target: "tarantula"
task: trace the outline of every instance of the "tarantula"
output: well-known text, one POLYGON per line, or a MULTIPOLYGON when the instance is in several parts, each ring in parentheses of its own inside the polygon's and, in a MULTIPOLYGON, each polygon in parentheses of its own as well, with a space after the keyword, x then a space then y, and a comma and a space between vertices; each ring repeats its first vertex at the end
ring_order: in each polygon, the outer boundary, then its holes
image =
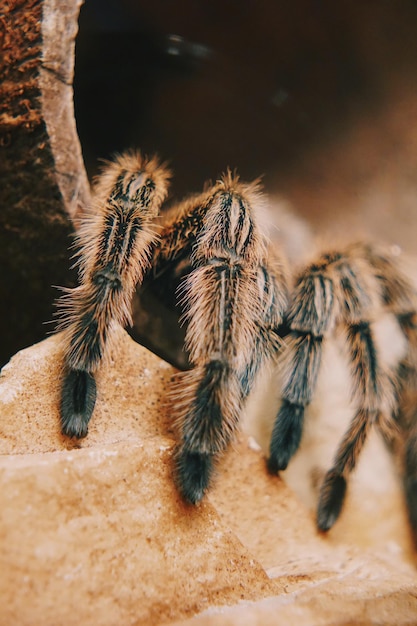
MULTIPOLYGON (((416 385, 417 341, 414 290, 388 253, 361 242, 327 253, 308 266, 290 283, 285 261, 277 250, 272 250, 258 223, 257 213, 264 202, 259 183, 245 184, 229 171, 199 195, 188 198, 165 215, 156 226, 160 208, 167 195, 170 172, 156 160, 132 152, 119 156, 105 167, 95 186, 93 203, 85 215, 77 239, 80 285, 64 292, 59 305, 65 344, 65 361, 61 401, 61 428, 66 436, 80 438, 86 436, 96 397, 95 373, 100 366, 115 324, 129 324, 131 300, 136 287, 151 270, 156 275, 169 265, 182 263, 187 270, 179 288, 179 303, 186 326, 186 342, 191 368, 176 376, 170 398, 178 430, 175 464, 176 483, 186 502, 199 503, 208 488, 216 459, 233 439, 244 404, 262 367, 268 363, 280 369, 283 378, 282 401, 272 433, 268 470, 273 473, 284 470, 300 444, 305 410, 315 392, 324 340, 337 330, 344 334, 349 355, 356 412, 324 480, 318 505, 317 526, 322 530, 330 529, 340 513, 345 493, 347 476, 353 469, 370 428, 375 425, 392 441, 392 426, 401 423, 400 401, 404 390, 416 385), (408 352, 396 371, 386 371, 379 362, 371 324, 380 307, 394 314, 408 341, 408 352)), ((417 517, 416 433, 404 454, 410 507, 417 517)))

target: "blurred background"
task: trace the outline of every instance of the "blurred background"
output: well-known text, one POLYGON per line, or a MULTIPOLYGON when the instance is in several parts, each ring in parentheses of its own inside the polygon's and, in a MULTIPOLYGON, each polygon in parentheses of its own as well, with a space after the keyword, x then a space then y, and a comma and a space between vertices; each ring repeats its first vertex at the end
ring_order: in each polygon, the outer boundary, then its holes
MULTIPOLYGON (((136 0, 87 0, 81 11, 77 41, 74 92, 76 121, 89 177, 98 172, 99 160, 133 146, 168 161, 174 172, 170 203, 202 188, 206 180, 213 180, 228 167, 235 169, 248 181, 261 176, 270 199, 269 234, 276 245, 282 246, 294 266, 313 253, 314 242, 368 236, 411 254, 416 251, 417 205, 417 2, 326 0, 192 0, 140 2, 136 0)), ((179 329, 173 299, 163 295, 175 292, 175 276, 168 276, 167 281, 135 296, 133 337, 178 367, 188 366, 183 349, 183 330, 179 329)))
MULTIPOLYGON (((270 235, 277 246, 283 246, 294 266, 312 252, 315 240, 363 236, 380 239, 411 256, 416 253, 417 213, 417 0, 364 0, 360 2, 324 0, 166 0, 87 0, 81 9, 77 39, 74 90, 76 121, 89 179, 97 173, 100 160, 133 146, 149 154, 158 153, 174 170, 169 204, 201 188, 207 180, 214 180, 228 167, 237 169, 243 179, 250 180, 261 176, 270 200, 270 235)), ((53 303, 59 292, 50 285, 75 285, 76 275, 68 271, 71 253, 67 251, 71 227, 66 214, 54 214, 61 201, 58 188, 45 195, 45 180, 52 167, 42 149, 44 138, 40 128, 29 136, 34 148, 29 155, 23 128, 21 139, 7 131, 0 139, 0 167, 8 154, 7 181, 2 181, 2 298, 0 315, 5 331, 0 347, 0 366, 18 350, 45 337, 52 327, 53 303), (27 155, 25 173, 33 173, 26 189, 13 155, 18 150, 27 155)), ((143 303, 138 295, 134 302, 135 324, 132 335, 177 365, 185 365, 168 350, 155 348, 145 338, 164 334, 181 346, 176 317, 155 319, 155 302, 143 303)), ((0 41, 8 42, 0 58, 9 59, 17 31, 10 28, 4 39, 0 23, 0 41)), ((31 115, 25 96, 20 97, 17 115, 31 115)), ((15 63, 14 77, 19 81, 20 63, 15 63)), ((20 12, 26 12, 30 24, 30 7, 20 6, 20 12)))
POLYGON ((417 221, 417 78, 417 1, 366 0, 362 2, 319 0, 192 0, 140 2, 136 0, 87 0, 81 11, 74 84, 76 119, 89 175, 96 174, 98 160, 128 147, 139 147, 147 153, 157 152, 174 170, 172 200, 200 189, 207 179, 213 180, 228 166, 236 168, 245 180, 263 175, 264 186, 280 206, 284 205, 309 224, 314 234, 371 235, 414 252, 417 221))

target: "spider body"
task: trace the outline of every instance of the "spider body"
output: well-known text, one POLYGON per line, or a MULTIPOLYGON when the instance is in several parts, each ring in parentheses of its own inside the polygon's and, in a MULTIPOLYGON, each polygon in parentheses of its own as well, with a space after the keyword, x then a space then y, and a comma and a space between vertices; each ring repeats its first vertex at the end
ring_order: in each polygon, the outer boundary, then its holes
MULTIPOLYGON (((183 276, 177 296, 186 328, 185 344, 191 368, 175 376, 169 400, 178 435, 175 457, 175 474, 178 487, 185 500, 193 504, 201 500, 209 486, 217 457, 225 451, 238 427, 240 416, 258 373, 267 363, 280 369, 283 382, 282 402, 272 433, 268 468, 273 474, 285 468, 300 444, 305 411, 315 392, 324 341, 335 331, 343 333, 350 363, 355 415, 336 453, 334 463, 324 478, 317 517, 319 529, 328 530, 338 517, 344 500, 347 477, 354 467, 370 428, 376 424, 392 444, 396 426, 406 422, 400 401, 416 385, 417 342, 414 290, 388 253, 362 243, 324 254, 297 275, 291 288, 284 259, 269 244, 259 224, 259 212, 264 201, 258 183, 245 184, 229 171, 203 193, 187 199, 161 218, 157 216, 167 193, 169 172, 155 160, 129 152, 108 165, 96 184, 93 207, 86 214, 77 239, 80 286, 63 294, 60 306, 65 358, 61 402, 61 425, 64 435, 85 437, 94 407, 96 392, 94 374, 104 360, 114 324, 128 324, 133 291, 146 275, 157 276, 174 264, 182 267, 183 276), (380 308, 395 316, 408 341, 408 352, 395 372, 382 368, 373 336, 372 324, 380 308)), ((409 447, 405 453, 411 506, 417 482, 417 467, 409 447)))

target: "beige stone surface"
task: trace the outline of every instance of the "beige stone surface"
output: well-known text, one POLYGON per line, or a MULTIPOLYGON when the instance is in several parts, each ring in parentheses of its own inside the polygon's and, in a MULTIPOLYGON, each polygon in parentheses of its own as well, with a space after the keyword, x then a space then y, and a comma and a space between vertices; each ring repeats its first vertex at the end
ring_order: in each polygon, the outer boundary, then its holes
POLYGON ((125 332, 121 330, 114 337, 112 343, 113 347, 102 369, 97 375, 97 402, 89 428, 88 437, 82 440, 71 440, 61 435, 59 423, 59 394, 62 363, 62 348, 59 335, 54 335, 33 347, 19 352, 1 371, 1 410, 8 416, 0 424, 0 454, 19 454, 33 452, 48 452, 66 449, 90 447, 127 441, 139 440, 153 436, 174 436, 170 427, 168 412, 164 410, 166 392, 173 372, 173 368, 133 342, 125 332))
POLYGON ((127 446, 123 443, 61 453, 45 453, 3 459, 0 470, 2 497, 0 587, 2 624, 152 624, 195 613, 214 604, 232 604, 243 598, 255 598, 273 593, 273 584, 239 542, 220 521, 215 511, 207 503, 196 509, 186 508, 179 499, 170 478, 170 441, 161 437, 127 446))
POLYGON ((350 495, 343 518, 328 535, 317 534, 313 515, 282 479, 266 475, 262 455, 249 448, 256 448, 252 442, 242 438, 236 451, 240 454, 230 454, 222 462, 217 483, 209 498, 224 521, 257 558, 269 575, 283 587, 281 594, 256 602, 241 603, 233 607, 212 607, 201 615, 177 623, 182 626, 268 626, 278 624, 288 624, 296 626, 318 626, 379 624, 389 626, 405 624, 417 624, 417 575, 403 506, 396 508, 400 500, 399 485, 393 490, 391 482, 387 487, 387 495, 394 495, 390 506, 380 492, 371 496, 369 488, 361 495, 368 500, 368 506, 358 505, 359 494, 350 495))
POLYGON ((205 502, 195 508, 183 505, 172 481, 173 432, 166 395, 174 370, 131 340, 124 331, 117 331, 112 352, 98 379, 98 399, 87 439, 75 443, 60 436, 58 411, 61 350, 59 334, 16 355, 0 376, 0 573, 0 625, 61 625, 166 624, 251 625, 288 624, 316 626, 335 624, 417 624, 417 572, 412 562, 404 511, 391 511, 395 523, 385 525, 389 510, 381 491, 371 522, 365 517, 363 529, 351 501, 336 533, 325 537, 317 534, 312 513, 283 480, 266 474, 262 452, 253 439, 242 434, 219 464, 214 486, 205 502), (364 538, 373 532, 379 540, 368 545, 364 538))
POLYGON ((110 359, 98 380, 99 395, 89 437, 76 444, 61 437, 58 425, 58 387, 60 368, 60 344, 58 335, 19 353, 4 370, 0 382, 0 409, 1 417, 0 500, 2 513, 0 524, 0 624, 72 625, 155 624, 196 613, 213 604, 233 604, 243 598, 254 599, 275 593, 279 588, 219 518, 212 506, 207 502, 196 508, 184 505, 177 494, 172 478, 171 455, 174 442, 162 406, 162 392, 174 370, 130 340, 123 330, 117 334, 117 355, 110 359))
MULTIPOLYGON (((254 603, 243 603, 234 607, 216 607, 197 617, 174 623, 176 626, 274 626, 282 624, 288 626, 369 626, 373 625, 384 626, 414 626, 417 622, 417 609, 416 588, 407 577, 398 576, 390 569, 380 570, 381 576, 376 579, 370 575, 359 570, 334 578, 329 578, 302 591, 265 599, 254 603), (395 574, 395 585, 390 577, 395 574)), ((378 563, 373 563, 372 570, 376 567, 378 563)))

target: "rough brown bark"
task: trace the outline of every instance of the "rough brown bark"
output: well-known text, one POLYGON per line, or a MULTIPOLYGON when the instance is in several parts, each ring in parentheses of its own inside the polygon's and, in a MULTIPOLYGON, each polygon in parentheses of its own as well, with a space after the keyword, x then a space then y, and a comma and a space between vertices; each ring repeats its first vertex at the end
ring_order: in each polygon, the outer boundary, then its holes
POLYGON ((72 83, 74 60, 74 43, 81 0, 10 0, 4 2, 1 12, 0 111, 0 264, 0 320, 3 330, 0 352, 0 364, 4 364, 16 350, 44 337, 48 329, 44 323, 53 318, 53 304, 58 292, 51 286, 68 284, 71 280, 69 271, 68 250, 72 228, 70 217, 75 215, 78 207, 87 201, 89 190, 73 115, 72 83))

